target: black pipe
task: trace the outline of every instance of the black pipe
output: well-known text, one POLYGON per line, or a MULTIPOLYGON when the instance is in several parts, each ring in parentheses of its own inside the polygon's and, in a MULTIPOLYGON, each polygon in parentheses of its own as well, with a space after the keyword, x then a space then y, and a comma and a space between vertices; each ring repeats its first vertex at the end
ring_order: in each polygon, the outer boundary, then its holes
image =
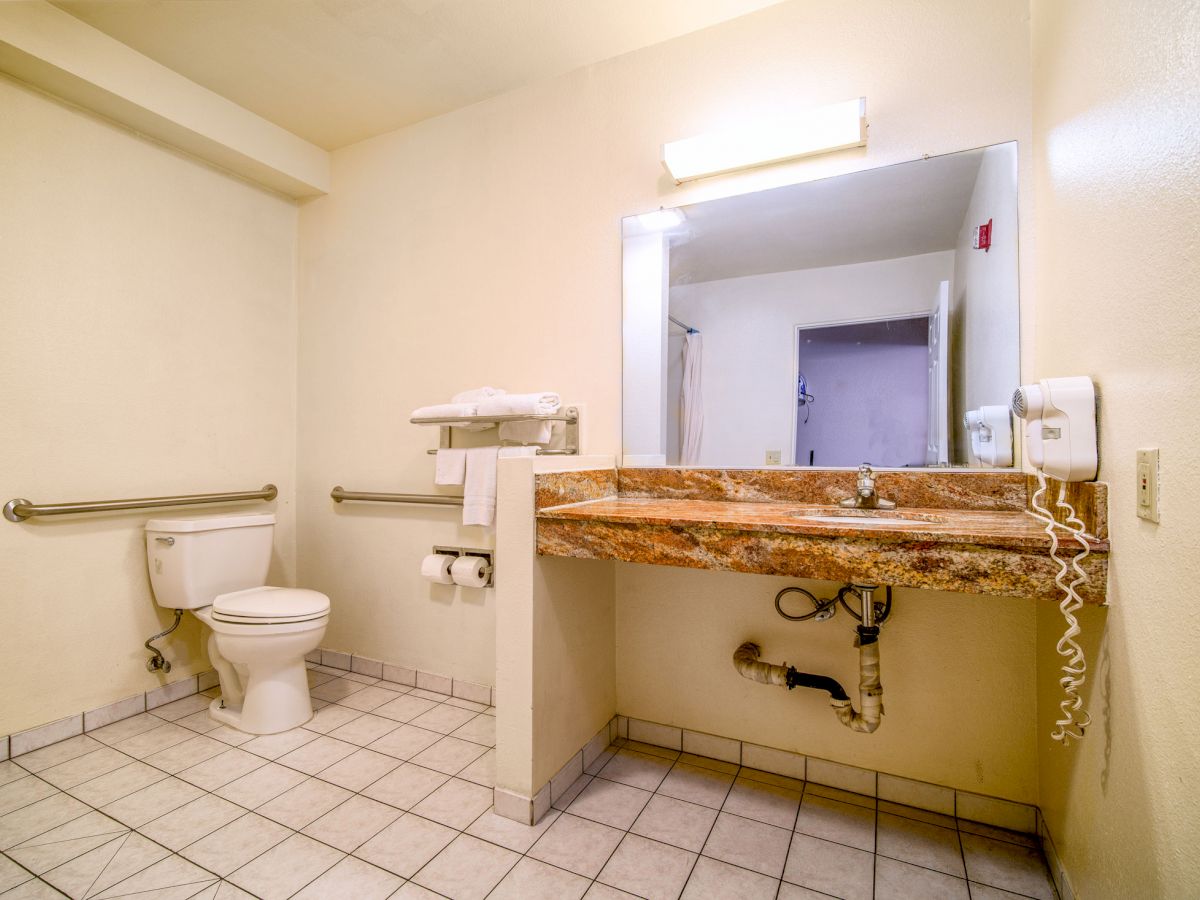
POLYGON ((847 693, 837 680, 831 677, 800 672, 789 665, 786 676, 786 684, 789 690, 798 686, 826 691, 833 700, 849 700, 847 693))
POLYGON ((872 626, 858 625, 856 629, 858 636, 856 640, 856 646, 862 647, 878 641, 880 630, 879 626, 872 626))

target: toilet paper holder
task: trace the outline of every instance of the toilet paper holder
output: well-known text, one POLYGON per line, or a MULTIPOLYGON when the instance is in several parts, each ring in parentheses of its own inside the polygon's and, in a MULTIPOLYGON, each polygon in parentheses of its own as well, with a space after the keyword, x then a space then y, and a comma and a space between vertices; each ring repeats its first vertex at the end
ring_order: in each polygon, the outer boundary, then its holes
POLYGON ((484 549, 442 546, 434 546, 431 553, 459 557, 479 557, 485 559, 485 566, 484 571, 487 575, 487 582, 483 587, 494 587, 494 551, 484 549))

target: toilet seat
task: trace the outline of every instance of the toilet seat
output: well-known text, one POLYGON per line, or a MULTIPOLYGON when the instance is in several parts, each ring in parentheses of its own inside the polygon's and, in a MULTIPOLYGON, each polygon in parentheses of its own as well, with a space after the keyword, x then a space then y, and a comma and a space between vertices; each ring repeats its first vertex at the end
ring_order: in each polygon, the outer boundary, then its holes
POLYGON ((328 616, 330 608, 329 598, 320 592, 305 589, 266 586, 222 594, 216 597, 209 609, 212 621, 230 624, 257 626, 308 622, 328 616))

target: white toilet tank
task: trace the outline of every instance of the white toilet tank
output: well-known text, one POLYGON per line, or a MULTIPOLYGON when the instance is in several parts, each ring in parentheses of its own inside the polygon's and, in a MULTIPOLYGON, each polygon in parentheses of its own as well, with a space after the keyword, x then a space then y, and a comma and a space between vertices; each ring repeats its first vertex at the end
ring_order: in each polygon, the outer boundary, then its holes
POLYGON ((275 514, 245 514, 171 519, 154 519, 147 522, 145 532, 148 567, 154 595, 158 605, 173 609, 195 609, 211 605, 216 597, 221 594, 265 585, 270 561, 275 514))

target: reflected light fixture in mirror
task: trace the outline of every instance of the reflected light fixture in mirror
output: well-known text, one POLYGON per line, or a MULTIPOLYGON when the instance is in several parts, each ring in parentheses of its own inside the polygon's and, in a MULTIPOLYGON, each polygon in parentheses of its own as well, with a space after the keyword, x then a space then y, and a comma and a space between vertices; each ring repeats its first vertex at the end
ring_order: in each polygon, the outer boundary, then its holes
POLYGON ((865 116, 865 97, 808 109, 753 125, 700 135, 664 144, 662 150, 662 162, 677 183, 816 154, 867 145, 867 124, 865 116))
POLYGON ((673 228, 677 228, 683 224, 683 213, 676 209, 657 209, 652 212, 644 212, 639 216, 634 216, 637 226, 646 232, 667 232, 673 228))

